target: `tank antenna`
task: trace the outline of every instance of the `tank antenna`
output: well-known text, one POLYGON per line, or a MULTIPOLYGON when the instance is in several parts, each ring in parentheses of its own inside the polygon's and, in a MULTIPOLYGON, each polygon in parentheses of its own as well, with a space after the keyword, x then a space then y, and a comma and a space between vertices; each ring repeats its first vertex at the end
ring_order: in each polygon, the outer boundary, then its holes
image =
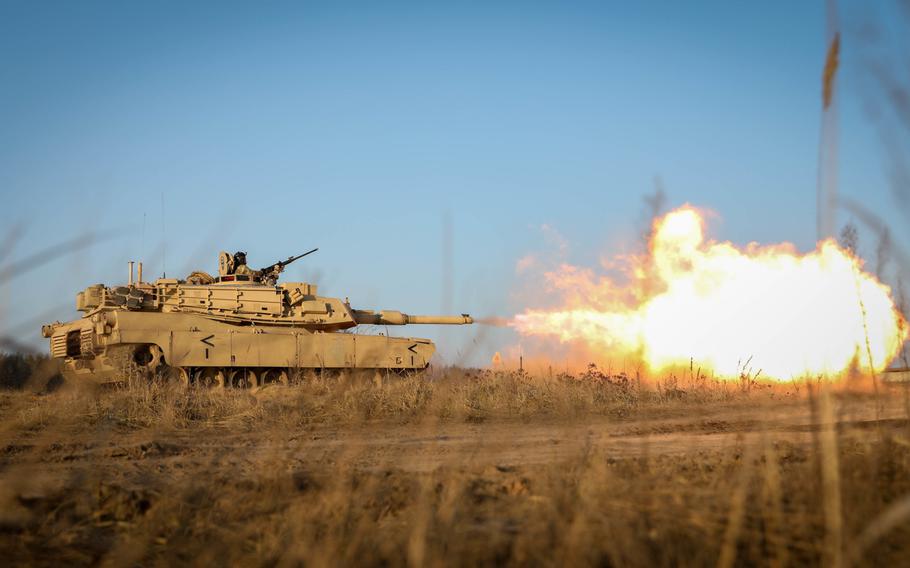
POLYGON ((162 278, 166 278, 166 239, 165 218, 164 195, 163 190, 161 193, 161 219, 162 241, 162 278))

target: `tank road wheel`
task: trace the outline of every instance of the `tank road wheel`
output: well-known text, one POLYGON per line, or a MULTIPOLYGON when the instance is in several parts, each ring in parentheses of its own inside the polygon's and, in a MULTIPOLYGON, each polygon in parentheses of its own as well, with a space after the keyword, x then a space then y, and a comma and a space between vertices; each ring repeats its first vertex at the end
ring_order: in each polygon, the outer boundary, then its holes
POLYGON ((162 364, 163 354, 162 349, 157 345, 153 344, 141 345, 136 348, 133 353, 133 360, 139 367, 147 370, 153 372, 162 364))
POLYGON ((280 384, 284 386, 289 385, 289 375, 287 369, 277 368, 270 368, 263 371, 261 378, 261 382, 263 386, 271 384, 280 384))
POLYGON ((227 375, 227 386, 234 388, 252 389, 259 386, 259 378, 253 369, 245 368, 237 368, 229 371, 227 375))
POLYGON ((190 374, 188 368, 174 367, 164 364, 157 371, 157 376, 167 383, 174 383, 185 387, 190 385, 190 374))
POLYGON ((225 374, 220 368, 210 367, 203 367, 198 369, 194 375, 194 382, 201 387, 206 388, 222 388, 225 384, 225 374))

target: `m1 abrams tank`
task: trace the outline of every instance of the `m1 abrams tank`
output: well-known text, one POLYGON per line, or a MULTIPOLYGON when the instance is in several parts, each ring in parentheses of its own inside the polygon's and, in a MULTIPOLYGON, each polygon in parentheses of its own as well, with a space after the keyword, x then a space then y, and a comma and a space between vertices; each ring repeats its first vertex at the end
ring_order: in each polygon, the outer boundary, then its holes
POLYGON ((276 283, 283 267, 309 253, 254 271, 246 266, 245 253, 220 253, 218 278, 197 270, 183 280, 163 278, 144 283, 141 262, 134 282, 132 261, 127 286, 92 285, 76 295, 76 309, 84 313, 81 318, 67 323, 56 322, 42 327, 43 336, 50 339, 51 356, 63 360, 63 377, 72 380, 87 380, 100 383, 123 381, 130 373, 165 376, 184 382, 211 386, 252 387, 271 382, 286 382, 300 370, 372 369, 402 371, 426 369, 436 349, 429 339, 394 337, 351 333, 359 325, 395 326, 413 324, 461 325, 474 323, 470 315, 444 316, 410 315, 391 310, 375 311, 353 309, 347 299, 318 296, 316 285, 304 282, 276 283))

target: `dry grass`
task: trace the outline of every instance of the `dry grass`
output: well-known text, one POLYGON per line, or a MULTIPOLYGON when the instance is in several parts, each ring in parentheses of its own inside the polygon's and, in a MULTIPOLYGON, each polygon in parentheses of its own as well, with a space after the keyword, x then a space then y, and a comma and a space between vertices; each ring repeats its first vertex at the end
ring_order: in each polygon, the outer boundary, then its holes
POLYGON ((900 394, 884 391, 883 418, 875 420, 872 395, 766 386, 754 381, 722 384, 691 377, 647 386, 590 369, 582 376, 547 377, 450 369, 419 377, 310 377, 294 387, 270 387, 257 392, 208 391, 139 383, 116 389, 61 388, 51 393, 4 392, 0 399, 0 551, 8 563, 36 565, 82 564, 407 565, 797 565, 855 561, 862 565, 896 565, 910 555, 910 428, 900 394))

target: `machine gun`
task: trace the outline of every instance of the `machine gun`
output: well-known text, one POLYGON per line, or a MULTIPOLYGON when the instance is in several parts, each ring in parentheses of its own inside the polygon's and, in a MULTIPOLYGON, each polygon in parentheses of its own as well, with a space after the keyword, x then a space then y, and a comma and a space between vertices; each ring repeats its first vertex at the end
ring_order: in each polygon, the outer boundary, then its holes
POLYGON ((283 271, 284 267, 301 258, 318 251, 318 247, 297 256, 292 256, 285 260, 277 262, 267 267, 263 268, 258 271, 260 274, 263 282, 272 283, 277 282, 279 274, 283 271))

